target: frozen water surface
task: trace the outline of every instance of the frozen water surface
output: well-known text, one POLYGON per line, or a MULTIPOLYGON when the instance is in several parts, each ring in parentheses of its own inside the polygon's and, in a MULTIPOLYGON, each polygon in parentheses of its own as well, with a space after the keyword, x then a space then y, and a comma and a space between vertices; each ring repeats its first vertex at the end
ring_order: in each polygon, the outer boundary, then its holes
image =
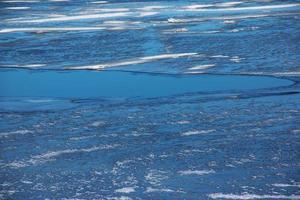
POLYGON ((45 199, 49 200, 86 199, 116 200, 161 199, 300 199, 300 153, 300 88, 299 84, 300 38, 300 1, 294 0, 279 1, 271 0, 242 1, 210 0, 162 1, 80 0, 2 0, 0 6, 0 199, 45 199))

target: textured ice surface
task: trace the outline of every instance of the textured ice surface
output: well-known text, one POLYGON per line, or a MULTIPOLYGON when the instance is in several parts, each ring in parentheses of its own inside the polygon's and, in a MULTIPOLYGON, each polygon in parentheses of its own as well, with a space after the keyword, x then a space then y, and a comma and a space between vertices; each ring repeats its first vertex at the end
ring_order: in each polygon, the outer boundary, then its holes
POLYGON ((0 199, 22 200, 27 199, 102 199, 107 200, 170 199, 300 199, 299 185, 300 113, 299 58, 300 2, 295 0, 278 1, 272 0, 243 1, 209 0, 165 1, 91 0, 4 0, 0 2, 0 199))
POLYGON ((1 177, 3 198, 28 199, 45 198, 58 199, 68 198, 89 199, 107 199, 124 196, 145 199, 206 199, 210 197, 224 199, 229 198, 242 199, 255 197, 268 199, 280 197, 284 199, 297 199, 299 194, 298 162, 299 152, 299 94, 270 96, 260 98, 243 96, 233 98, 228 94, 217 98, 205 95, 179 96, 175 98, 108 100, 70 102, 72 109, 56 109, 24 111, 9 111, 1 112, 1 177), (183 137, 182 133, 193 133, 200 132, 183 137))
POLYGON ((88 68, 126 70, 171 73, 197 73, 189 70, 201 66, 215 66, 213 67, 202 67, 199 72, 236 73, 255 73, 268 74, 299 73, 299 15, 300 1, 206 1, 148 1, 144 2, 130 1, 18 1, 0 1, 0 32, 1 42, 0 49, 1 53, 0 67, 28 67, 42 64, 41 68, 53 69, 74 68, 88 68), (159 55, 187 55, 160 58, 159 55), (20 8, 13 11, 6 8, 20 8), (151 59, 141 59, 154 57, 151 59))

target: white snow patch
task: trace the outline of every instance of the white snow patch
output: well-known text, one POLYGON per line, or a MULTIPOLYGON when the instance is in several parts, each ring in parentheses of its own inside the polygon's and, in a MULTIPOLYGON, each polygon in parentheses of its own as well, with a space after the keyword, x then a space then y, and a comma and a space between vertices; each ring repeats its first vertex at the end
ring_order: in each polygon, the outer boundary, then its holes
POLYGON ((50 0, 48 1, 55 2, 68 2, 70 0, 50 0))
POLYGON ((277 187, 300 187, 300 184, 288 184, 280 183, 271 184, 274 186, 277 187))
POLYGON ((94 4, 104 4, 108 2, 106 1, 95 1, 90 3, 94 4))
POLYGON ((185 22, 185 20, 172 18, 169 18, 167 21, 170 23, 180 23, 185 22))
POLYGON ((204 11, 211 12, 216 12, 233 11, 237 11, 254 10, 267 10, 276 9, 285 8, 296 7, 300 5, 300 4, 283 4, 281 5, 274 5, 258 6, 240 7, 223 8, 211 9, 207 9, 200 6, 198 8, 196 5, 189 7, 184 7, 183 11, 197 11, 206 12, 204 11))
POLYGON ((141 17, 150 16, 158 14, 158 12, 141 12, 139 16, 141 17))
POLYGON ((97 151, 98 150, 111 149, 116 147, 116 145, 106 145, 102 146, 96 146, 88 148, 74 149, 67 149, 63 150, 55 151, 48 152, 44 154, 38 155, 32 157, 31 161, 34 161, 40 159, 50 159, 54 157, 57 157, 61 155, 68 154, 76 153, 89 152, 97 151))
POLYGON ((146 176, 145 177, 145 178, 151 185, 156 186, 160 186, 162 181, 168 179, 169 177, 168 178, 167 173, 166 171, 156 170, 150 170, 146 176))
POLYGON ((94 14, 82 15, 68 16, 49 18, 35 19, 20 21, 18 22, 22 23, 36 23, 53 22, 70 21, 80 20, 89 19, 105 18, 122 17, 127 16, 131 13, 125 12, 119 12, 115 13, 108 13, 94 14))
POLYGON ((189 70, 201 70, 211 68, 215 66, 215 64, 207 64, 205 65, 200 65, 193 67, 187 69, 189 70))
POLYGON ((183 136, 187 136, 194 135, 203 134, 210 133, 215 131, 215 129, 212 129, 208 130, 199 130, 201 131, 197 130, 193 131, 188 131, 181 134, 183 136))
POLYGON ((8 132, 0 133, 0 138, 3 137, 7 137, 13 135, 18 135, 18 134, 22 135, 30 133, 33 133, 33 131, 24 129, 25 130, 20 130, 8 132))
POLYGON ((115 190, 115 192, 120 193, 130 193, 135 192, 135 188, 133 187, 125 187, 123 188, 122 188, 115 190))
POLYGON ((31 8, 29 7, 7 7, 3 9, 12 10, 25 10, 31 8))
POLYGON ((6 1, 2 1, 2 3, 35 3, 40 1, 34 0, 4 0, 6 1))
POLYGON ((112 149, 120 145, 104 145, 102 146, 95 146, 90 148, 74 149, 68 149, 57 151, 52 151, 42 154, 34 156, 29 160, 27 161, 15 161, 6 165, 7 166, 13 168, 22 168, 31 165, 33 165, 55 160, 55 158, 61 155, 77 153, 94 152, 92 151, 103 150, 112 149))
POLYGON ((29 165, 22 161, 15 161, 13 162, 12 162, 6 165, 7 166, 14 169, 22 168, 27 166, 29 165))
POLYGON ((178 54, 164 54, 152 56, 141 57, 133 59, 121 61, 117 62, 100 64, 96 65, 85 66, 69 67, 64 68, 66 69, 93 69, 98 70, 113 67, 117 67, 129 65, 139 64, 156 61, 158 60, 174 58, 187 57, 196 55, 198 53, 180 53, 178 54))
POLYGON ((183 120, 182 121, 178 121, 177 124, 189 124, 190 122, 191 121, 183 120))
POLYGON ((213 58, 228 58, 230 56, 220 55, 214 55, 209 57, 213 58))
POLYGON ((132 200, 132 198, 126 196, 122 196, 120 197, 112 197, 106 198, 109 200, 132 200))
POLYGON ((20 182, 23 182, 21 183, 28 184, 32 184, 34 182, 24 180, 20 182))
POLYGON ((1 33, 21 32, 34 32, 41 33, 46 32, 63 31, 88 31, 101 30, 105 30, 105 28, 101 27, 30 27, 28 28, 15 28, 1 29, 0 32, 1 33))
POLYGON ((131 10, 127 8, 97 8, 92 10, 93 11, 97 11, 110 13, 115 12, 126 12, 131 10))
POLYGON ((300 199, 300 195, 293 195, 289 196, 285 195, 266 195, 248 194, 243 194, 239 195, 233 194, 213 193, 215 194, 209 194, 208 196, 213 199, 226 199, 241 200, 245 200, 262 199, 281 199, 298 200, 300 199))
POLYGON ((200 175, 205 175, 213 173, 215 173, 215 171, 213 170, 186 170, 182 171, 177 172, 181 175, 197 175, 202 176, 200 175))
POLYGON ((299 71, 295 71, 293 72, 278 72, 272 73, 272 75, 276 75, 287 76, 299 76, 300 75, 300 71, 298 72, 299 71))
POLYGON ((147 186, 146 193, 159 192, 176 192, 174 190, 166 188, 156 188, 148 187, 147 186))
POLYGON ((238 5, 244 3, 242 2, 223 2, 225 3, 220 3, 216 4, 216 6, 221 7, 229 7, 238 5))
POLYGON ((222 22, 225 24, 234 24, 236 22, 233 20, 226 20, 222 22))
POLYGON ((144 7, 138 8, 138 10, 149 11, 163 9, 168 7, 166 6, 146 6, 144 7))
POLYGON ((97 127, 102 126, 106 123, 102 121, 96 121, 91 124, 91 125, 95 127, 97 127))
POLYGON ((215 6, 212 4, 193 4, 195 5, 191 5, 183 7, 183 9, 190 10, 190 11, 195 10, 206 8, 215 6))
MULTIPOLYGON (((229 59, 229 60, 233 62, 238 63, 242 60, 244 59, 242 58, 241 58, 238 56, 234 56, 229 59)), ((235 29, 231 30, 231 32, 236 32, 240 31, 238 29, 235 31, 235 29)))

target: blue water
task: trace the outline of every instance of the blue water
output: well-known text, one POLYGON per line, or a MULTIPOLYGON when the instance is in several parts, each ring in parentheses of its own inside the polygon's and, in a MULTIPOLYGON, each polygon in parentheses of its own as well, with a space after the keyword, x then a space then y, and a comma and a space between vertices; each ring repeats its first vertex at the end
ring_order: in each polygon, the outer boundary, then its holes
POLYGON ((105 1, 87 0, 44 1, 40 0, 21 1, 3 0, 0 4, 0 199, 22 200, 27 199, 61 200, 98 199, 109 200, 168 199, 300 199, 300 137, 300 67, 300 1, 293 0, 279 1, 229 1, 225 0, 133 1, 109 0, 105 1))
POLYGON ((161 74, 133 73, 127 72, 105 71, 101 72, 77 71, 70 73, 51 72, 47 71, 31 73, 28 71, 20 70, 14 71, 1 72, 0 77, 2 82, 1 89, 1 95, 4 97, 39 97, 62 98, 84 99, 103 98, 131 98, 138 97, 143 98, 160 97, 190 93, 207 93, 209 92, 220 93, 228 91, 253 91, 261 89, 281 87, 293 85, 293 81, 289 80, 263 76, 220 75, 200 75, 202 76, 189 75, 173 76, 161 74))

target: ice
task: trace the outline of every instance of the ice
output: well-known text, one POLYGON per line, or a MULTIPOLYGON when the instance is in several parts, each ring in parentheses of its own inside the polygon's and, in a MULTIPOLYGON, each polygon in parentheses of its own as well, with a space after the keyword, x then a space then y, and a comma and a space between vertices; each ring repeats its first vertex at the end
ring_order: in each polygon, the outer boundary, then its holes
POLYGON ((154 11, 162 9, 169 8, 166 6, 147 6, 143 7, 137 9, 139 10, 148 11, 153 11, 154 9, 154 11))
POLYGON ((130 193, 135 192, 135 188, 133 187, 126 187, 122 188, 115 190, 116 193, 130 193))
POLYGON ((130 65, 143 64, 141 63, 153 62, 158 60, 167 59, 174 59, 183 57, 187 57, 197 55, 197 53, 181 53, 179 54, 165 54, 150 56, 136 58, 128 60, 121 61, 109 63, 105 63, 97 65, 87 66, 65 67, 67 68, 64 69, 98 69, 98 70, 107 68, 125 66, 130 65))
POLYGON ((188 7, 184 10, 189 11, 198 11, 203 12, 207 11, 216 12, 236 11, 242 11, 259 10, 269 10, 276 9, 287 8, 296 7, 300 6, 300 4, 283 4, 279 5, 275 5, 257 6, 239 7, 220 8, 215 9, 211 8, 208 8, 210 9, 199 7, 199 9, 196 5, 190 8, 188 7))
POLYGON ((176 199, 299 199, 299 115, 300 111, 299 47, 299 2, 290 0, 284 1, 263 0, 255 1, 224 0, 220 1, 155 1, 109 0, 105 1, 87 0, 60 1, 20 0, 2 0, 1 4, 0 27, 0 145, 0 199, 101 199, 105 200, 176 199))
POLYGON ((300 196, 298 195, 293 195, 289 196, 285 195, 265 195, 247 194, 243 194, 239 195, 231 194, 215 193, 208 195, 208 196, 213 199, 234 199, 239 200, 258 199, 288 199, 295 200, 300 199, 300 196))
POLYGON ((185 170, 183 171, 182 171, 177 172, 181 175, 196 175, 200 176, 214 173, 216 172, 213 170, 185 170))
POLYGON ((90 3, 94 4, 105 4, 109 2, 107 1, 94 1, 90 3))
POLYGON ((172 189, 164 188, 156 188, 148 187, 145 192, 148 193, 159 192, 157 193, 164 192, 177 192, 173 190, 172 189))
MULTIPOLYGON (((38 27, 34 28, 35 27, 31 27, 29 28, 18 28, 2 29, 1 28, 0 33, 4 33, 21 32, 36 32, 38 33, 53 32, 74 31, 98 31, 106 29, 103 27, 50 27, 46 28, 42 27, 38 27)), ((38 65, 33 65, 33 67, 41 67, 38 65)), ((22 67, 29 67, 31 66, 26 65, 22 67)), ((17 67, 21 67, 23 66, 19 66, 17 67)))
POLYGON ((50 0, 48 1, 55 2, 69 2, 71 0, 50 0))
POLYGON ((33 156, 30 162, 35 163, 36 161, 43 160, 51 159, 62 155, 69 154, 78 153, 82 153, 86 152, 87 153, 100 150, 108 149, 112 149, 118 146, 116 145, 109 145, 105 146, 96 146, 87 148, 77 149, 68 149, 57 151, 48 152, 40 155, 33 156))
POLYGON ((215 66, 215 64, 209 64, 205 65, 200 65, 193 67, 192 67, 187 70, 200 70, 207 69, 211 68, 215 66))
POLYGON ((18 22, 20 23, 42 23, 55 22, 72 21, 90 19, 109 18, 122 17, 130 15, 130 13, 126 12, 116 12, 114 13, 107 13, 97 14, 93 14, 87 15, 89 14, 83 15, 70 16, 56 17, 53 18, 53 17, 41 19, 24 20, 18 22))
POLYGON ((35 131, 24 129, 23 130, 19 130, 8 132, 4 132, 0 133, 0 138, 13 136, 18 135, 22 135, 30 133, 32 133, 35 131))
POLYGON ((157 12, 140 12, 139 15, 140 17, 151 16, 156 15, 159 13, 157 12))
POLYGON ((274 186, 277 187, 300 187, 300 184, 292 184, 280 183, 271 184, 274 186))
POLYGON ((31 8, 29 7, 6 7, 3 9, 12 10, 26 10, 31 8))
POLYGON ((157 170, 150 170, 146 176, 145 175, 145 179, 152 185, 155 186, 160 186, 162 181, 166 180, 167 178, 168 180, 168 175, 166 174, 169 174, 165 171, 157 170))
POLYGON ((228 2, 220 3, 216 4, 216 6, 221 7, 230 7, 238 5, 243 3, 244 2, 239 2, 238 0, 237 2, 231 1, 233 2, 228 2))
POLYGON ((184 136, 199 135, 213 132, 216 130, 212 129, 210 130, 202 130, 188 131, 181 134, 183 136, 184 136))
POLYGON ((33 0, 5 0, 1 2, 6 3, 36 3, 41 1, 33 0))

